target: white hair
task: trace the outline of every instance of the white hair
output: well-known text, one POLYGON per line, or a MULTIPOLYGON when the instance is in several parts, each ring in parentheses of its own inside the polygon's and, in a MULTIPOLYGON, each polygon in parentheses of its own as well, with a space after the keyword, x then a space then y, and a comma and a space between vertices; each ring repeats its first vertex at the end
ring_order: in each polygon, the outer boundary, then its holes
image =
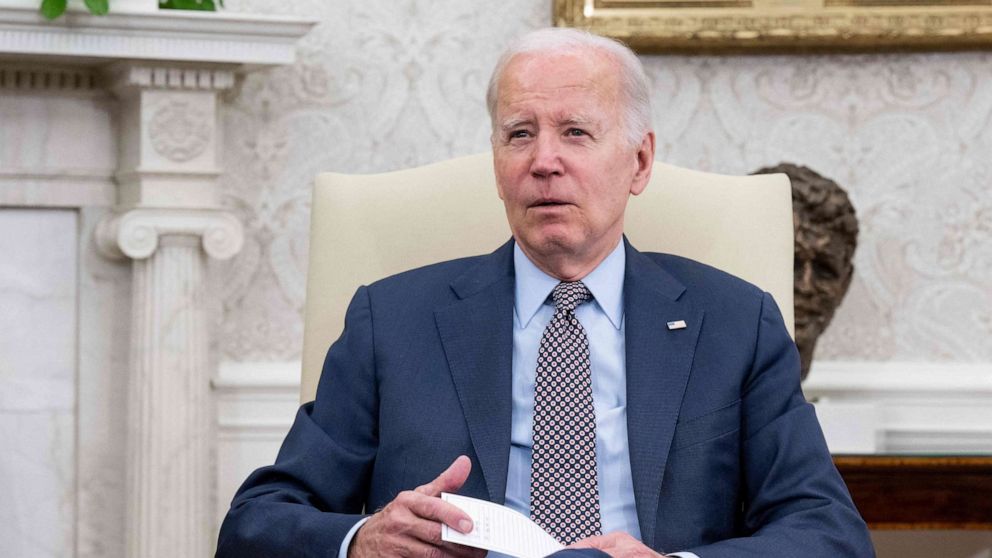
POLYGON ((629 141, 634 145, 639 145, 644 135, 651 130, 652 114, 647 76, 639 59, 631 49, 619 41, 574 28, 544 28, 525 34, 503 52, 494 69, 488 85, 486 100, 494 136, 497 129, 496 115, 499 83, 507 66, 515 56, 527 53, 561 54, 593 50, 611 56, 618 64, 620 73, 619 78, 623 110, 623 124, 629 141))

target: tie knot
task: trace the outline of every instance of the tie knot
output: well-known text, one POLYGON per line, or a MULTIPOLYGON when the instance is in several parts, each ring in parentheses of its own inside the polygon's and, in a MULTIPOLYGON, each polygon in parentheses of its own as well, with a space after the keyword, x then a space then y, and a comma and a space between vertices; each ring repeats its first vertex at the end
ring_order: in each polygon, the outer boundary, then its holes
POLYGON ((586 286, 579 280, 574 282, 561 282, 553 289, 552 296, 557 310, 562 310, 573 311, 581 303, 591 299, 592 295, 586 286))

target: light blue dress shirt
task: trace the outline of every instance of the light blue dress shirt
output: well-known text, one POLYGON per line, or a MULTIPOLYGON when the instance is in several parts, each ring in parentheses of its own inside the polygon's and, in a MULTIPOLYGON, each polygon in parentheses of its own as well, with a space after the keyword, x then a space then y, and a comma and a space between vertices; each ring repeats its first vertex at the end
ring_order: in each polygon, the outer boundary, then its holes
MULTIPOLYGON (((625 265, 625 252, 622 242, 582 281, 593 295, 593 299, 577 307, 575 312, 589 339, 596 428, 597 471, 600 496, 601 525, 603 532, 624 531, 639 539, 640 535, 634 498, 627 442, 625 356, 623 314, 623 284, 625 265)), ((531 262, 516 244, 514 250, 515 282, 512 370, 512 409, 511 440, 505 505, 529 517, 530 510, 530 484, 533 414, 536 368, 540 340, 554 313, 554 306, 549 296, 559 280, 544 273, 531 262)))
MULTIPOLYGON (((627 437, 625 346, 623 296, 625 261, 624 245, 622 241, 592 272, 581 280, 595 298, 578 306, 574 313, 589 337, 594 407, 596 418, 596 449, 602 532, 623 531, 640 540, 640 534, 632 483, 627 437)), ((559 280, 544 273, 531 262, 516 244, 514 248, 515 290, 513 331, 511 443, 504 505, 530 517, 530 480, 532 445, 532 425, 537 358, 541 338, 555 311, 550 295, 559 280)), ((344 557, 352 538, 364 521, 355 525, 342 542, 340 557, 344 557)), ((678 553, 671 556, 697 558, 693 553, 678 553)), ((489 552, 490 558, 506 558, 503 554, 489 552)))
MULTIPOLYGON (((623 531, 637 539, 641 538, 633 490, 627 434, 625 344, 623 285, 625 269, 625 248, 620 240, 613 251, 582 281, 593 295, 593 299, 578 306, 574 312, 589 338, 594 408, 596 417, 596 450, 602 533, 623 531)), ((530 512, 530 484, 533 412, 537 359, 541 337, 554 314, 551 292, 560 281, 537 268, 518 246, 514 245, 515 291, 512 366, 512 403, 511 442, 505 499, 505 505, 527 516, 530 512)), ((679 553, 671 556, 697 558, 693 553, 679 553)), ((490 558, 505 557, 500 553, 489 552, 490 558)))

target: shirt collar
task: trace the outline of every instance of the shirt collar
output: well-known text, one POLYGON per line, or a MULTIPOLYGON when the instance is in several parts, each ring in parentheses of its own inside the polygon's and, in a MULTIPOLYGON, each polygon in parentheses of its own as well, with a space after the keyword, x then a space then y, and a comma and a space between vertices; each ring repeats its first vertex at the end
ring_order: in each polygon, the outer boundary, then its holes
MULTIPOLYGON (((613 251, 591 272, 581 280, 592 293, 594 300, 616 329, 620 329, 623 316, 623 283, 625 267, 625 255, 624 244, 621 240, 613 251)), ((515 296, 515 311, 522 326, 526 327, 560 281, 543 272, 526 256, 518 245, 514 242, 515 296)))

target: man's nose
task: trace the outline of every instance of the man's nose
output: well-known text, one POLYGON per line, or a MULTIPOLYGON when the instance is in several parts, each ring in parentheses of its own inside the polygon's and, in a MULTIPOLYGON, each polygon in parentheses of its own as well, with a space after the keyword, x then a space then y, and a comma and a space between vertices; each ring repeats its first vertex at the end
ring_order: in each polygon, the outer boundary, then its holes
POLYGON ((532 175, 539 178, 546 178, 552 176, 561 176, 564 170, 561 155, 560 144, 556 136, 553 134, 540 133, 534 143, 533 159, 531 169, 532 175))

